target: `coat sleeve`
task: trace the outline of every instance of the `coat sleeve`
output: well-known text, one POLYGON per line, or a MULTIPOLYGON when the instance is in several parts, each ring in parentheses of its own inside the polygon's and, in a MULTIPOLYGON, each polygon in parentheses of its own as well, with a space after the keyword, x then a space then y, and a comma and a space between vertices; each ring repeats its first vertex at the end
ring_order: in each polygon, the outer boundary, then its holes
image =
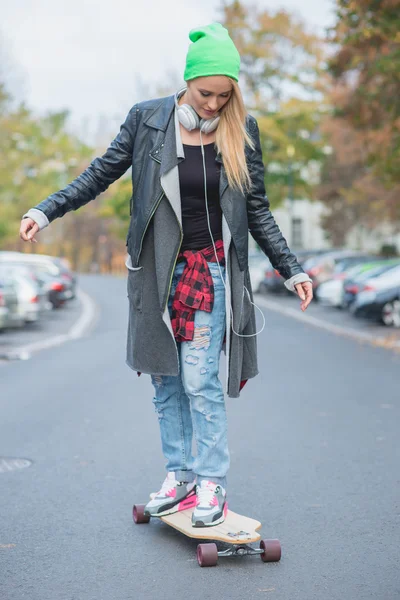
POLYGON ((298 262, 295 256, 290 250, 285 239, 270 210, 270 204, 266 195, 264 179, 265 168, 263 163, 259 129, 256 119, 249 115, 249 131, 255 146, 254 150, 248 149, 248 166, 252 184, 251 189, 247 195, 247 209, 249 232, 269 259, 272 265, 286 281, 301 273, 311 281, 298 262))
POLYGON ((107 189, 109 185, 122 176, 132 164, 133 147, 136 134, 137 105, 134 105, 127 116, 125 122, 120 126, 120 131, 103 155, 94 159, 85 171, 63 189, 51 195, 24 214, 22 218, 31 217, 42 229, 55 219, 70 211, 78 209, 92 200, 107 189))

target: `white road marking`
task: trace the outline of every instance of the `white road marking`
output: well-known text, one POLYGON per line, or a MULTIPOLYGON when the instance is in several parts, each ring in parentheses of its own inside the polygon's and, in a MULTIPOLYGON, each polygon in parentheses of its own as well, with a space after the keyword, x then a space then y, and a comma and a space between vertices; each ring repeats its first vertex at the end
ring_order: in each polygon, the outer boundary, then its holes
POLYGON ((42 340, 21 346, 12 348, 7 354, 10 359, 15 358, 25 360, 30 358, 31 354, 42 350, 57 346, 69 341, 77 339, 84 336, 94 325, 97 320, 99 313, 99 309, 97 305, 91 297, 80 289, 75 292, 82 304, 82 312, 78 319, 71 328, 68 333, 50 337, 42 340))

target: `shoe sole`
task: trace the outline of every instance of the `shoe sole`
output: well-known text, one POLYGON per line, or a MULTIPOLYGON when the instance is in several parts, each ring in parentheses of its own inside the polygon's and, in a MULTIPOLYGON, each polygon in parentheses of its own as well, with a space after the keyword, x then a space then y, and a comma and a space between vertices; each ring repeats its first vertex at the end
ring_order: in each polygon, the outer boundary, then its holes
POLYGON ((221 517, 220 517, 215 521, 208 523, 204 523, 203 521, 197 520, 194 523, 192 520, 192 527, 210 527, 218 525, 225 521, 226 515, 228 511, 228 506, 227 502, 225 502, 223 507, 223 511, 221 517))
POLYGON ((205 523, 201 521, 197 521, 194 523, 192 523, 192 527, 197 528, 211 527, 214 526, 218 525, 225 521, 225 517, 224 515, 218 519, 217 520, 210 523, 205 523))

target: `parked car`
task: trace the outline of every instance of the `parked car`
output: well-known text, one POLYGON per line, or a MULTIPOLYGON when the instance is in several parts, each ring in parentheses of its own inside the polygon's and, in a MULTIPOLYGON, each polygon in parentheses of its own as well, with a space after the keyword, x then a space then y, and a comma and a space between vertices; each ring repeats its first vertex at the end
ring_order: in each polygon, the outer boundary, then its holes
POLYGON ((377 320, 387 325, 398 326, 400 299, 400 265, 396 265, 383 273, 374 277, 367 279, 362 289, 358 294, 351 307, 351 311, 354 316, 377 320))
MULTIPOLYGON (((374 304, 378 305, 382 304, 380 319, 385 326, 392 326, 396 328, 400 328, 400 286, 384 291, 378 292, 374 304)), ((370 313, 371 308, 369 310, 370 313)))
POLYGON ((66 301, 75 297, 76 283, 76 277, 65 265, 61 259, 45 255, 37 255, 12 252, 0 252, 0 265, 4 263, 26 266, 30 266, 34 271, 36 276, 48 295, 49 300, 54 308, 59 308, 64 305, 66 301))
POLYGON ((9 328, 21 327, 24 323, 18 313, 18 300, 15 285, 11 279, 8 276, 3 274, 0 278, 0 331, 9 328))
POLYGON ((378 321, 385 325, 400 328, 400 286, 374 292, 370 291, 360 292, 357 297, 352 308, 352 311, 355 317, 378 321))
MULTIPOLYGON (((347 261, 339 262, 336 267, 332 276, 332 278, 320 284, 318 288, 318 301, 323 305, 339 308, 344 308, 345 306, 343 299, 344 297, 344 288, 345 282, 351 280, 365 272, 370 271, 380 266, 385 266, 389 261, 380 260, 382 261, 364 262, 349 267, 347 261)), ((391 264, 395 264, 394 260, 391 264)))
POLYGON ((389 260, 378 262, 378 265, 374 265, 371 269, 367 269, 357 274, 350 275, 344 282, 343 285, 342 308, 350 308, 357 296, 362 290, 367 280, 373 277, 383 274, 391 269, 395 266, 400 264, 399 259, 389 259, 389 260))
POLYGON ((277 270, 275 270, 271 263, 266 266, 263 279, 260 283, 259 289, 261 293, 285 293, 286 289, 284 285, 284 280, 277 270))
POLYGON ((291 249, 295 255, 301 265, 303 265, 305 262, 307 260, 314 257, 320 257, 326 254, 336 251, 340 251, 340 248, 324 248, 322 249, 299 249, 297 250, 291 249))
MULTIPOLYGON (((284 280, 277 270, 270 264, 266 269, 264 279, 260 286, 260 290, 265 293, 271 292, 274 293, 278 293, 293 294, 284 286, 284 280)), ((307 261, 311 261, 313 259, 321 259, 321 257, 331 252, 331 249, 319 249, 315 250, 307 249, 292 250, 303 269, 307 261)))
POLYGON ((18 264, 0 263, 0 278, 5 275, 14 283, 17 295, 18 305, 18 314, 21 320, 25 323, 38 321, 46 311, 47 305, 47 294, 39 282, 32 269, 18 264))
POLYGON ((55 258, 54 263, 59 267, 61 279, 63 280, 65 287, 65 291, 66 299, 69 300, 76 298, 77 277, 75 273, 74 273, 69 266, 68 261, 62 258, 55 258))
POLYGON ((266 269, 270 266, 270 261, 263 252, 258 251, 249 253, 249 258, 248 260, 252 290, 256 293, 261 291, 261 285, 264 279, 266 269))
POLYGON ((0 279, 0 332, 5 329, 7 328, 8 321, 8 317, 10 310, 9 306, 7 302, 7 298, 5 294, 4 293, 4 286, 0 279))
POLYGON ((373 260, 375 257, 367 253, 349 250, 339 250, 341 251, 329 252, 319 256, 315 256, 305 261, 303 268, 313 281, 314 297, 318 299, 318 287, 324 282, 332 278, 336 265, 340 262, 347 261, 347 266, 359 263, 373 260))
POLYGON ((65 305, 65 304, 69 298, 66 295, 64 281, 59 277, 54 276, 43 266, 35 266, 36 275, 43 289, 44 290, 53 309, 58 309, 65 305))
POLYGON ((21 264, 37 266, 37 271, 42 270, 56 279, 62 285, 63 301, 74 299, 76 295, 77 276, 71 270, 64 259, 48 255, 38 254, 28 254, 24 253, 4 251, 0 253, 0 262, 16 262, 21 264))

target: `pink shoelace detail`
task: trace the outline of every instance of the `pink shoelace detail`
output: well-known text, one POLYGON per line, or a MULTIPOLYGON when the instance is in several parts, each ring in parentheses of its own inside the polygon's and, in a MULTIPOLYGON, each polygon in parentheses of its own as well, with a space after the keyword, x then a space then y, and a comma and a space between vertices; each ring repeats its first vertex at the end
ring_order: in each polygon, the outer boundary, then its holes
POLYGON ((168 476, 163 483, 163 484, 157 495, 160 495, 173 498, 176 497, 176 487, 175 483, 176 483, 174 479, 171 480, 168 476))

